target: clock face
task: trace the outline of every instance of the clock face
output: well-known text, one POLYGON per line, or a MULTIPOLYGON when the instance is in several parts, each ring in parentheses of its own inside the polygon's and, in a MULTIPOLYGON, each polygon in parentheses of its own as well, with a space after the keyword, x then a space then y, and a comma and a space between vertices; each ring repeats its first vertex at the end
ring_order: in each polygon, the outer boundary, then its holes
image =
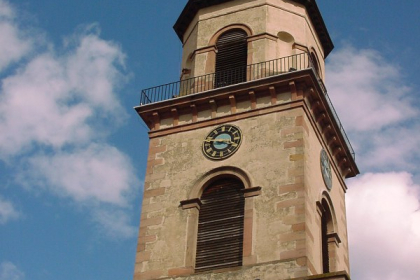
POLYGON ((238 149, 242 141, 242 134, 239 128, 235 126, 231 125, 221 125, 209 133, 203 142, 202 148, 205 156, 213 160, 220 160, 225 159, 229 157, 235 153, 238 149))
POLYGON ((320 160, 322 176, 323 176, 324 182, 328 190, 331 190, 332 188, 332 180, 331 167, 329 159, 327 154, 325 150, 323 149, 322 148, 321 153, 320 160))

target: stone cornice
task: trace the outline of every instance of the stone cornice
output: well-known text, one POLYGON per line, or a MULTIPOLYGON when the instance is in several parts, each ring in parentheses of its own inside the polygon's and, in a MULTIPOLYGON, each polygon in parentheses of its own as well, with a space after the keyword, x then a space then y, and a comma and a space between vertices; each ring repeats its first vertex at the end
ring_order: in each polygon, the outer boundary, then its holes
MULTIPOLYGON (((317 5, 315 0, 289 0, 299 4, 305 6, 311 21, 313 25, 322 44, 326 58, 331 51, 333 50, 334 46, 327 29, 319 9, 317 5)), ((198 11, 201 9, 220 4, 232 1, 234 0, 189 0, 178 19, 173 27, 179 38, 182 42, 185 33, 198 11)))
POLYGON ((277 76, 242 83, 195 94, 179 97, 151 104, 135 107, 136 111, 150 128, 149 137, 153 138, 171 134, 234 121, 242 119, 300 107, 304 109, 312 126, 316 132, 318 137, 328 151, 336 166, 344 178, 355 177, 359 171, 339 125, 336 120, 332 111, 312 69, 291 72, 277 76), (289 92, 292 100, 285 102, 277 102, 274 92, 289 92), (256 107, 256 101, 263 97, 272 97, 269 105, 265 107, 256 107), (241 101, 249 101, 249 109, 238 112, 235 105, 241 101), (215 114, 219 106, 230 106, 230 112, 222 116, 215 114), (211 112, 211 118, 203 119, 198 118, 199 113, 206 110, 211 112), (182 123, 177 121, 179 115, 189 115, 192 120, 182 123), (173 119, 172 125, 164 127, 160 126, 163 119, 173 119))

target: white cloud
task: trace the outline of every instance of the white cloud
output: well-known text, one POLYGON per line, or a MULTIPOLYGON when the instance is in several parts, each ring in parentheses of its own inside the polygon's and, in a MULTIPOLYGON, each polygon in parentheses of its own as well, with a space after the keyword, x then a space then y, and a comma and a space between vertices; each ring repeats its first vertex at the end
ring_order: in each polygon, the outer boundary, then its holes
POLYGON ((127 116, 120 103, 114 91, 125 79, 118 69, 118 65, 123 66, 124 55, 118 47, 99 38, 97 33, 92 34, 85 34, 74 39, 75 49, 69 49, 65 55, 58 57, 53 53, 43 53, 36 56, 16 74, 3 79, 2 92, 0 99, 0 130, 4 133, 0 134, 0 156, 4 157, 27 151, 35 144, 50 146, 54 148, 60 148, 67 144, 82 144, 102 136, 104 132, 100 129, 95 129, 98 122, 111 120, 114 125, 120 123, 127 116))
POLYGON ((381 132, 376 132, 355 134, 355 139, 360 150, 359 156, 360 162, 371 170, 407 170, 411 172, 417 172, 418 168, 420 152, 420 146, 417 144, 420 143, 420 134, 417 132, 420 131, 420 124, 414 119, 410 124, 406 125, 386 127, 381 132))
POLYGON ((419 194, 420 186, 413 182, 410 173, 369 173, 350 181, 347 199, 348 223, 352 274, 352 278, 364 280, 408 280, 417 279, 420 274, 420 267, 418 263, 420 256, 420 207, 419 194))
POLYGON ((0 128, 3 132, 0 136, 0 156, 4 157, 18 154, 25 151, 35 144, 39 144, 59 148, 66 144, 76 144, 88 141, 92 136, 92 129, 87 123, 88 118, 93 115, 93 109, 85 102, 70 103, 74 97, 70 86, 65 80, 63 67, 49 54, 42 54, 30 61, 26 67, 16 75, 7 77, 3 81, 2 94, 0 98, 0 128))
POLYGON ((420 111, 413 101, 415 97, 414 89, 409 87, 405 81, 400 67, 386 61, 376 50, 357 50, 351 47, 345 47, 330 56, 327 66, 327 85, 330 97, 346 130, 355 149, 358 162, 362 170, 409 170, 414 172, 420 155, 420 136, 417 132, 420 127, 420 111))
POLYGON ((32 43, 24 34, 19 28, 16 21, 16 17, 15 12, 11 7, 9 3, 4 1, 0 0, 0 66, 0 73, 8 66, 13 62, 17 61, 25 55, 30 51, 32 47, 32 43))
POLYGON ((74 34, 65 39, 62 46, 58 47, 47 41, 40 42, 36 34, 25 38, 23 30, 14 16, 16 12, 8 2, 0 0, 0 33, 2 24, 9 29, 6 47, 0 42, 0 67, 9 67, 10 71, 3 73, 0 91, 0 159, 15 167, 17 181, 23 185, 33 187, 54 193, 58 196, 69 198, 89 209, 93 220, 115 235, 128 237, 131 228, 128 209, 130 205, 133 191, 140 185, 128 156, 109 143, 107 137, 126 120, 128 114, 121 104, 118 91, 126 82, 129 76, 125 71, 125 55, 117 44, 101 39, 99 27, 95 24, 82 27, 74 34), (119 223, 119 231, 109 225, 104 217, 105 213, 119 223), (2 53, 2 47, 15 50, 17 53, 2 53), (31 49, 31 42, 44 45, 31 49), (25 60, 17 61, 25 55, 25 60))
POLYGON ((0 196, 0 224, 4 224, 11 220, 19 218, 19 213, 15 208, 11 202, 6 200, 0 196))
POLYGON ((2 262, 0 265, 0 280, 22 280, 25 278, 25 274, 16 267, 13 263, 9 262, 2 262))
POLYGON ((403 69, 397 65, 389 62, 376 50, 357 50, 349 46, 332 54, 327 65, 327 87, 332 100, 356 151, 356 158, 361 171, 378 172, 365 174, 350 180, 347 198, 348 228, 349 235, 352 278, 364 280, 406 280, 417 279, 420 272, 418 261, 420 257, 420 185, 414 182, 412 174, 416 174, 420 153, 420 133, 420 111, 416 104, 416 90, 405 80, 403 69))
POLYGON ((108 236, 112 238, 119 238, 117 237, 127 238, 134 237, 138 232, 138 228, 131 225, 129 218, 126 213, 118 209, 114 209, 110 207, 106 209, 97 209, 93 214, 94 219, 105 233, 108 236))
POLYGON ((99 30, 98 25, 89 25, 86 29, 81 40, 78 36, 72 38, 66 43, 71 45, 76 43, 77 47, 75 52, 69 56, 66 62, 66 67, 68 79, 70 85, 80 97, 84 98, 88 103, 98 107, 103 114, 112 114, 112 117, 117 117, 116 122, 121 118, 120 114, 124 113, 119 102, 113 90, 126 79, 119 71, 119 67, 124 68, 125 56, 118 45, 98 38, 99 30))
POLYGON ((88 202, 92 200, 103 203, 109 203, 125 207, 128 203, 127 199, 138 183, 129 158, 114 147, 104 144, 92 144, 87 147, 79 150, 73 150, 70 152, 57 152, 51 155, 38 155, 30 158, 28 168, 22 183, 27 182, 43 187, 46 186, 53 192, 60 196, 65 196, 70 197, 80 202, 88 202))
POLYGON ((399 66, 388 63, 378 52, 369 49, 361 50, 357 50, 351 47, 346 47, 336 52, 330 56, 328 63, 327 83, 330 96, 339 111, 343 112, 340 116, 347 129, 357 131, 379 130, 386 126, 397 124, 402 121, 418 116, 419 112, 410 102, 409 93, 411 89, 401 82, 402 75, 401 75, 399 66))

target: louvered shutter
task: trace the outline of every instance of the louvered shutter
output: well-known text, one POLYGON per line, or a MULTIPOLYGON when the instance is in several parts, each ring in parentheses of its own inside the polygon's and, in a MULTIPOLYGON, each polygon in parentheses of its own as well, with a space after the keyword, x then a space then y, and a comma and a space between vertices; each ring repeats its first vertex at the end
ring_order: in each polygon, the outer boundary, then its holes
POLYGON ((242 191, 243 187, 242 182, 234 179, 223 179, 217 181, 204 190, 201 200, 202 204, 199 215, 196 261, 196 272, 211 270, 229 267, 242 266, 243 244, 244 208, 244 196, 242 191))
POLYGON ((329 257, 328 238, 328 232, 327 225, 328 221, 327 214, 324 212, 321 219, 322 241, 322 247, 323 273, 328 273, 330 272, 329 263, 329 257))
POLYGON ((220 87, 238 83, 246 81, 246 72, 248 51, 247 50, 247 35, 245 31, 238 29, 227 32, 221 35, 218 40, 216 45, 217 49, 216 62, 216 81, 215 87, 220 87))

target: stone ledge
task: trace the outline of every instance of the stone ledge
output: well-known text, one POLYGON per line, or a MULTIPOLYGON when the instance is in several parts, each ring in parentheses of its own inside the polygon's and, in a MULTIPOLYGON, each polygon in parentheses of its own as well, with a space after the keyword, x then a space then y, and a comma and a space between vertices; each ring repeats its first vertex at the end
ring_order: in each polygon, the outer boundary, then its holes
POLYGON ((341 272, 334 272, 321 274, 310 276, 303 277, 291 279, 289 280, 350 280, 350 277, 347 272, 343 271, 339 271, 341 272))
MULTIPOLYGON (((236 280, 253 280, 258 279, 265 280, 272 279, 274 280, 289 279, 290 272, 287 271, 291 268, 305 269, 305 266, 300 266, 295 260, 289 259, 287 260, 270 262, 245 266, 228 268, 212 271, 197 273, 183 276, 163 277, 158 279, 165 280, 218 280, 223 279, 236 280)), ((331 278, 331 280, 350 280, 348 279, 335 279, 331 278)))

